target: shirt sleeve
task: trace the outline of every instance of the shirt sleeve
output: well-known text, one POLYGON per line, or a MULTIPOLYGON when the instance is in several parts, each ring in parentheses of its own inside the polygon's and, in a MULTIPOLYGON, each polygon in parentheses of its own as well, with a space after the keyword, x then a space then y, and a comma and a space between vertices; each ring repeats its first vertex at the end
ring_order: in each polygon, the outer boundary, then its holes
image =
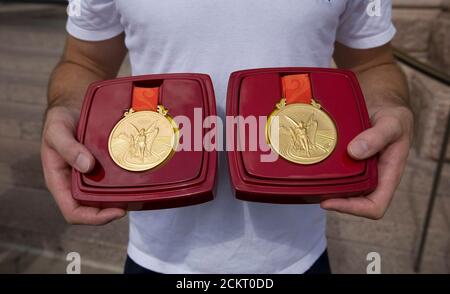
POLYGON ((87 41, 99 41, 112 38, 120 34, 124 29, 120 21, 120 15, 118 11, 114 0, 69 0, 68 17, 66 25, 66 29, 69 34, 76 38, 87 41))
POLYGON ((336 37, 336 41, 346 46, 356 49, 367 49, 381 46, 391 41, 395 34, 396 30, 392 22, 392 0, 348 0, 345 10, 341 15, 336 37))

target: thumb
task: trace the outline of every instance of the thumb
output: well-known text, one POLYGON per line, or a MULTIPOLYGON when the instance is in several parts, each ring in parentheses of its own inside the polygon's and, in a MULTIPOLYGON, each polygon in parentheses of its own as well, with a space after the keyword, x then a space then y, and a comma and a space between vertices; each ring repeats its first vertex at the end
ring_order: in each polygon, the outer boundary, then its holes
POLYGON ((75 139, 73 125, 60 120, 58 121, 53 121, 47 128, 44 137, 50 147, 54 149, 67 163, 80 172, 85 173, 89 172, 95 166, 95 159, 85 146, 80 143, 75 139))
POLYGON ((374 155, 396 140, 401 136, 401 125, 398 119, 394 117, 389 117, 380 117, 375 123, 373 127, 366 130, 353 139, 348 146, 347 150, 350 156, 355 159, 360 160, 368 158, 374 155))

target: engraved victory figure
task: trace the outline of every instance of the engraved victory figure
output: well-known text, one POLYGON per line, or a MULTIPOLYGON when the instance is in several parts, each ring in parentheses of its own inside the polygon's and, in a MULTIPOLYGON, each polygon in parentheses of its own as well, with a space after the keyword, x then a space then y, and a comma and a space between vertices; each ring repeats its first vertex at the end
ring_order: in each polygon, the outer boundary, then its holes
POLYGON ((170 158, 176 147, 178 140, 178 130, 173 120, 168 116, 166 109, 160 108, 158 112, 148 111, 141 111, 128 113, 116 126, 111 133, 109 141, 109 148, 112 159, 121 167, 131 171, 144 171, 158 166, 170 158))
POLYGON ((285 118, 292 124, 288 128, 291 136, 291 140, 293 143, 295 149, 301 149, 305 151, 307 156, 311 157, 310 149, 317 149, 316 142, 316 137, 318 125, 318 121, 314 119, 314 112, 306 123, 302 121, 297 122, 288 116, 285 118))
POLYGON ((159 158, 159 155, 154 153, 152 149, 153 144, 159 132, 159 128, 156 126, 156 122, 153 122, 147 129, 143 128, 139 128, 134 125, 135 124, 129 123, 133 126, 137 133, 137 135, 131 135, 130 152, 135 156, 139 157, 143 162, 145 158, 149 153, 155 155, 159 158))
POLYGON ((300 103, 295 103, 287 106, 283 98, 276 106, 275 111, 270 115, 268 125, 267 135, 269 144, 280 156, 292 162, 299 164, 313 164, 321 161, 328 157, 336 146, 337 138, 337 131, 333 122, 325 112, 321 109, 320 105, 314 101, 310 104, 300 103), (272 122, 276 117, 279 121, 279 126, 277 127, 272 122))

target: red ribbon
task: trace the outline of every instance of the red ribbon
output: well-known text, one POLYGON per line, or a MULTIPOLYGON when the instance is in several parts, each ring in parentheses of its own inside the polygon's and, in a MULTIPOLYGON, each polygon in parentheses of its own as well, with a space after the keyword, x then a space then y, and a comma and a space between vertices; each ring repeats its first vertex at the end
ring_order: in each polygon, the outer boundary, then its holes
POLYGON ((158 100, 159 94, 159 87, 150 88, 138 87, 133 87, 132 104, 132 109, 135 111, 157 111, 158 100))
POLYGON ((283 96, 286 100, 286 104, 297 103, 303 103, 310 104, 312 100, 312 92, 310 79, 308 74, 298 74, 294 75, 289 75, 282 77, 282 91, 283 96))

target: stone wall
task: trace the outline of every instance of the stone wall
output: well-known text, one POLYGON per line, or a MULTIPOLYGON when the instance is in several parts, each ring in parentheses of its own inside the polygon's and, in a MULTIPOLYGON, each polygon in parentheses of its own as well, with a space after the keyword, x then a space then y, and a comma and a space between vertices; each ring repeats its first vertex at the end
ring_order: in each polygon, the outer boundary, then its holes
MULTIPOLYGON (((394 0, 393 19, 398 32, 393 42, 394 46, 446 73, 450 74, 450 0, 394 0)), ((438 158, 446 123, 450 108, 450 87, 435 81, 428 77, 404 66, 410 84, 411 100, 412 107, 415 114, 416 121, 414 146, 420 156, 434 159, 438 158)), ((447 156, 450 158, 450 148, 447 156)))
POLYGON ((439 16, 433 23, 430 43, 429 54, 428 56, 431 63, 436 66, 441 68, 445 72, 450 75, 450 12, 442 12, 439 16))
POLYGON ((428 55, 433 25, 435 21, 443 11, 443 0, 394 0, 393 20, 398 31, 393 43, 396 47, 407 51, 414 55, 425 59, 428 55))
MULTIPOLYGON (((447 87, 436 81, 420 73, 416 72, 404 66, 404 69, 409 79, 411 98, 411 104, 415 117, 415 131, 414 146, 417 152, 421 157, 434 159, 438 158, 444 134, 450 107, 450 87, 447 87)), ((450 147, 447 151, 447 157, 450 158, 450 147)))

